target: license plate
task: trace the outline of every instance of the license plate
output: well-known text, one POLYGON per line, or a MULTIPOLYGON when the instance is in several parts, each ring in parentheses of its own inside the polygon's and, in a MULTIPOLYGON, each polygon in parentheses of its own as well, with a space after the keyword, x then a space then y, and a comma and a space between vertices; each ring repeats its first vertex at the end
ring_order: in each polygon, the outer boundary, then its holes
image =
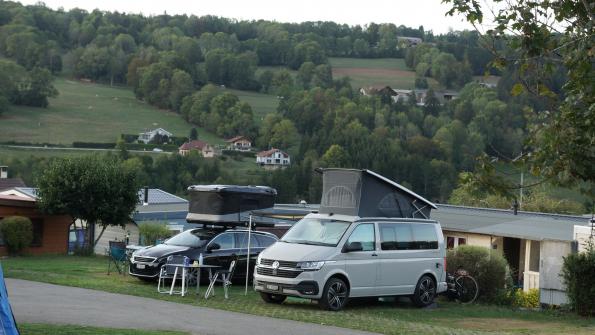
POLYGON ((145 264, 138 264, 136 265, 137 269, 145 269, 145 264))
POLYGON ((266 287, 269 290, 273 291, 277 291, 279 289, 278 285, 273 285, 267 284, 266 287))

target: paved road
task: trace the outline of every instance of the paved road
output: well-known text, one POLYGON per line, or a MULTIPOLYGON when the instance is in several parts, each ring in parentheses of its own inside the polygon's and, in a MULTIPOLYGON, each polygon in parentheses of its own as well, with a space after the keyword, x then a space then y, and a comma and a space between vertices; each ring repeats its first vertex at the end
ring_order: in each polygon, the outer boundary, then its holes
MULTIPOLYGON (((59 150, 82 151, 96 151, 100 152, 109 151, 114 152, 119 151, 118 149, 96 148, 85 148, 63 147, 57 147, 35 146, 11 145, 0 145, 0 147, 3 147, 17 149, 30 149, 53 150, 59 150)), ((165 154, 172 154, 172 152, 164 151, 140 150, 127 150, 128 152, 137 153, 144 153, 165 154)))
POLYGON ((129 328, 159 330, 180 330, 202 335, 224 335, 269 334, 295 335, 309 334, 334 335, 338 334, 355 335, 373 334, 347 329, 231 312, 168 302, 151 299, 78 288, 7 278, 6 282, 10 301, 17 322, 38 323, 69 324, 119 328, 129 328))

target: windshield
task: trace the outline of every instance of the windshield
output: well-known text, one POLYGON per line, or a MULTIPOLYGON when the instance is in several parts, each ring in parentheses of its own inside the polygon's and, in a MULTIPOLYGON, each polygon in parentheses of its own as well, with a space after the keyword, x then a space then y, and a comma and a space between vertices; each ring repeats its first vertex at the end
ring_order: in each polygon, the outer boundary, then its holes
POLYGON ((351 223, 350 222, 326 219, 310 218, 305 218, 296 223, 284 236, 281 241, 292 243, 307 244, 329 246, 336 246, 351 223))
POLYGON ((164 244, 169 245, 183 246, 192 247, 201 247, 205 244, 211 239, 215 232, 207 231, 199 229, 193 230, 188 230, 178 234, 165 241, 164 244))

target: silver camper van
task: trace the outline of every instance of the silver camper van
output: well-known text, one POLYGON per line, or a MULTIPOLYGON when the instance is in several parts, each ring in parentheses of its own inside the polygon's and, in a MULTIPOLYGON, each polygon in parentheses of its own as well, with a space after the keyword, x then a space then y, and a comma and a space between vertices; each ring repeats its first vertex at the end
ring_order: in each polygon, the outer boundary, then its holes
POLYGON ((351 297, 409 296, 417 306, 426 306, 431 304, 437 294, 446 290, 445 245, 440 223, 429 219, 430 211, 435 205, 418 195, 396 183, 368 170, 324 169, 323 174, 323 193, 319 212, 307 215, 293 226, 279 241, 259 254, 254 272, 254 287, 266 302, 281 303, 289 296, 318 300, 322 308, 340 311, 351 297))

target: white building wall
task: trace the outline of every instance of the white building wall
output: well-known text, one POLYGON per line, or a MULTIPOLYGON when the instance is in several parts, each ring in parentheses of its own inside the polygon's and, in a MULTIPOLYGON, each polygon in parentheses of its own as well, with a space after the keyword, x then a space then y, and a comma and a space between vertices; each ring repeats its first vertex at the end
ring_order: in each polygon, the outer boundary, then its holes
POLYGON ((541 304, 558 305, 564 304, 568 302, 564 286, 559 275, 563 264, 563 257, 567 255, 571 252, 571 247, 570 242, 558 241, 541 241, 540 246, 540 276, 539 280, 540 294, 540 300, 541 304))

